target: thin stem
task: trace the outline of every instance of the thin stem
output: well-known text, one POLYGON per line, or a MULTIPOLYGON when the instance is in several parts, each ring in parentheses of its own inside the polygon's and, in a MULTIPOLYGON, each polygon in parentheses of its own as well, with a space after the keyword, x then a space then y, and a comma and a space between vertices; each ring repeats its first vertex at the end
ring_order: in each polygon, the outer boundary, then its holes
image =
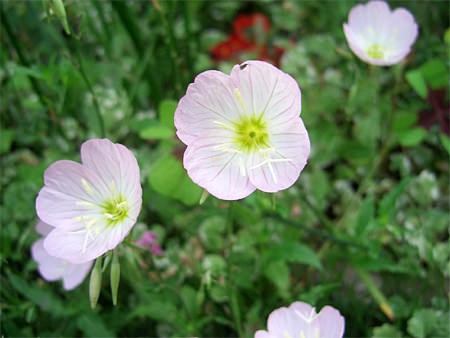
MULTIPOLYGON (((30 64, 26 57, 18 40, 15 36, 11 27, 8 20, 7 15, 5 15, 3 6, 0 6, 0 12, 2 25, 4 26, 7 35, 9 39, 17 53, 19 59, 23 66, 30 68, 30 64)), ((34 90, 37 95, 42 106, 46 108, 47 106, 44 96, 38 83, 32 76, 28 75, 30 81, 34 90)))
POLYGON ((94 109, 96 113, 100 128, 100 135, 103 139, 105 136, 105 128, 103 118, 101 112, 100 106, 98 102, 97 97, 89 79, 85 72, 83 64, 78 41, 76 41, 75 53, 77 58, 78 64, 78 69, 93 99, 94 109))
POLYGON ((359 276, 363 282, 366 286, 368 290, 371 295, 375 300, 384 314, 392 321, 396 320, 395 319, 395 315, 386 298, 382 292, 375 283, 372 277, 367 272, 360 269, 356 269, 359 276))

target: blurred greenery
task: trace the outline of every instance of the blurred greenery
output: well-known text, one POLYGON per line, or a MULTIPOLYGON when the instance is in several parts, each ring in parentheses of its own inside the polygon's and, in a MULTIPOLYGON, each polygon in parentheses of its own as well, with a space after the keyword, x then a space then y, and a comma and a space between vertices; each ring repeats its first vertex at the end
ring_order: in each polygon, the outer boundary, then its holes
POLYGON ((448 337, 450 257, 449 228, 450 197, 449 188, 449 14, 447 1, 394 1, 390 7, 407 7, 419 25, 419 37, 406 61, 392 67, 375 68, 361 62, 347 47, 342 27, 355 1, 147 1, 10 0, 1 2, 0 135, 1 190, 0 205, 1 229, 1 272, 0 303, 2 336, 252 336, 256 330, 264 328, 270 311, 301 299, 319 308, 328 304, 340 310, 346 319, 346 336, 383 337, 448 337), (284 48, 279 67, 297 80, 302 92, 302 115, 313 145, 310 159, 298 182, 288 190, 273 195, 257 192, 243 200, 231 203, 209 197, 200 205, 202 190, 189 179, 182 166, 183 145, 175 136, 173 115, 178 101, 198 73, 211 68, 229 71, 238 58, 218 62, 209 51, 231 33, 233 21, 240 13, 265 13, 271 24, 267 45, 284 48), (43 172, 52 162, 62 159, 79 160, 79 147, 85 140, 103 136, 132 148, 140 164, 143 190, 143 208, 137 225, 126 241, 132 244, 146 228, 157 233, 165 254, 157 256, 128 244, 120 247, 121 279, 117 306, 113 306, 108 278, 104 277, 98 306, 91 311, 87 281, 73 291, 64 292, 60 283, 44 282, 30 256, 30 247, 37 238, 34 201, 43 183, 43 172))

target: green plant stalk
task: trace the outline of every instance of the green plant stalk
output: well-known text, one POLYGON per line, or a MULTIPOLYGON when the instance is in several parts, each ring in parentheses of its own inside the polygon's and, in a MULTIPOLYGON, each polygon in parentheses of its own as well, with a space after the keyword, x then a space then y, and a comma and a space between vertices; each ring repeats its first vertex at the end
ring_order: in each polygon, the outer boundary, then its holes
POLYGON ((102 257, 98 257, 96 261, 94 266, 91 272, 90 278, 89 289, 89 297, 92 310, 93 309, 95 308, 100 294, 102 279, 102 268, 101 270, 102 262, 102 257))
POLYGON ((100 135, 103 139, 106 136, 105 131, 104 121, 101 112, 100 105, 99 105, 97 97, 94 91, 90 81, 84 69, 82 58, 80 52, 79 44, 80 43, 76 42, 75 53, 77 57, 78 65, 78 69, 89 91, 93 98, 94 110, 96 113, 100 128, 100 135))
MULTIPOLYGON (((179 96, 181 92, 180 74, 180 70, 181 66, 177 51, 175 38, 174 33, 172 27, 174 26, 172 22, 169 22, 168 15, 166 17, 166 11, 159 6, 160 10, 158 10, 159 16, 160 19, 165 31, 165 38, 169 48, 170 57, 172 61, 173 66, 172 67, 172 74, 175 87, 175 91, 177 96, 179 96)), ((171 6, 172 2, 165 2, 171 6)))
POLYGON ((113 302, 113 305, 116 306, 117 304, 117 298, 120 279, 120 265, 118 257, 117 249, 113 251, 113 256, 111 265, 110 276, 110 283, 113 302))
MULTIPOLYGON (((0 16, 2 24, 4 27, 7 35, 9 39, 17 53, 19 59, 23 66, 30 68, 30 64, 25 55, 20 44, 16 38, 12 30, 7 17, 4 12, 3 6, 0 6, 0 12, 1 16, 0 16)), ((45 99, 41 89, 36 79, 29 75, 27 75, 32 85, 33 89, 38 97, 40 102, 43 107, 47 107, 45 99)))
MULTIPOLYGON (((127 5, 124 1, 110 0, 111 4, 113 9, 114 9, 126 30, 131 39, 134 46, 140 58, 145 58, 146 51, 144 50, 142 41, 143 41, 138 28, 134 20, 134 17, 131 15, 127 5)), ((159 103, 161 96, 161 91, 159 85, 154 81, 155 77, 152 69, 155 69, 151 57, 145 70, 145 76, 148 82, 152 96, 155 106, 159 103)), ((149 53, 153 53, 153 48, 146 52, 149 53)), ((151 45, 154 46, 154 43, 151 45)))
MULTIPOLYGON (((231 271, 230 266, 227 262, 226 277, 226 282, 227 294, 230 307, 235 327, 238 333, 239 337, 244 337, 241 320, 239 305, 237 300, 236 289, 232 284, 231 275, 231 271)), ((227 220, 227 226, 228 250, 231 250, 232 246, 234 216, 233 215, 233 202, 230 202, 228 211, 227 220)))
POLYGON ((391 321, 395 321, 395 315, 386 298, 380 289, 376 285, 372 277, 367 272, 360 269, 356 269, 359 276, 362 281, 366 286, 369 292, 374 299, 377 303, 382 311, 391 321))

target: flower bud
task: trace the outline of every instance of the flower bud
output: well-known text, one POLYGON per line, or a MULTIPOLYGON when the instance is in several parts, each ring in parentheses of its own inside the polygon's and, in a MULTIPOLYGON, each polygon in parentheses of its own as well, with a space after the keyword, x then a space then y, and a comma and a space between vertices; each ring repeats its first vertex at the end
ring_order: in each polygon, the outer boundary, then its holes
POLYGON ((102 261, 101 257, 96 260, 96 261, 93 269, 90 276, 89 295, 90 300, 91 308, 94 309, 97 303, 99 296, 101 287, 102 277, 101 261, 102 261))

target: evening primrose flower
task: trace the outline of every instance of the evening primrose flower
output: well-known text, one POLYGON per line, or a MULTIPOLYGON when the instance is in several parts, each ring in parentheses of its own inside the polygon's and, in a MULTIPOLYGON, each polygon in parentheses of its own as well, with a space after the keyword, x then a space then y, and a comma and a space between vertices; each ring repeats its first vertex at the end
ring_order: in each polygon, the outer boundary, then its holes
POLYGON ((92 266, 92 261, 79 264, 73 264, 61 259, 49 255, 43 245, 45 236, 54 229, 52 227, 40 221, 39 221, 36 227, 36 231, 43 236, 32 245, 31 250, 32 257, 38 265, 38 270, 41 276, 47 281, 54 281, 62 279, 63 281, 63 286, 65 290, 71 290, 81 284, 89 272, 92 266))
POLYGON ((39 193, 36 202, 36 208, 39 219, 56 228, 47 235, 44 241, 44 247, 50 255, 77 264, 92 260, 113 249, 120 243, 129 232, 135 223, 140 211, 142 200, 142 192, 140 182, 139 168, 136 159, 130 150, 120 144, 115 144, 106 139, 92 139, 84 143, 81 148, 81 156, 82 164, 71 161, 57 161, 46 170, 44 176, 44 186, 39 193))
POLYGON ((213 70, 206 71, 198 75, 189 86, 185 95, 180 101, 175 113, 175 125, 177 129, 177 136, 188 146, 184 156, 184 166, 192 180, 216 197, 227 200, 243 199, 257 189, 267 192, 276 192, 287 188, 295 183, 305 165, 310 152, 310 143, 306 129, 300 117, 301 107, 301 93, 296 81, 290 76, 268 63, 261 61, 247 61, 240 65, 235 65, 229 75, 213 70))
POLYGON ((318 314, 315 309, 306 303, 300 302, 295 302, 288 307, 282 307, 272 312, 269 316, 267 325, 268 329, 267 331, 260 330, 255 333, 255 338, 272 338, 287 337, 292 338, 296 337, 301 338, 339 338, 343 337, 345 324, 344 318, 339 311, 329 306, 324 306, 318 314))
POLYGON ((418 27, 411 13, 405 9, 401 8, 391 11, 387 3, 383 1, 371 1, 364 5, 359 4, 352 8, 349 14, 348 22, 343 25, 345 35, 348 43, 352 51, 362 60, 370 64, 381 66, 385 66, 395 64, 404 59, 409 52, 418 35, 418 27))

